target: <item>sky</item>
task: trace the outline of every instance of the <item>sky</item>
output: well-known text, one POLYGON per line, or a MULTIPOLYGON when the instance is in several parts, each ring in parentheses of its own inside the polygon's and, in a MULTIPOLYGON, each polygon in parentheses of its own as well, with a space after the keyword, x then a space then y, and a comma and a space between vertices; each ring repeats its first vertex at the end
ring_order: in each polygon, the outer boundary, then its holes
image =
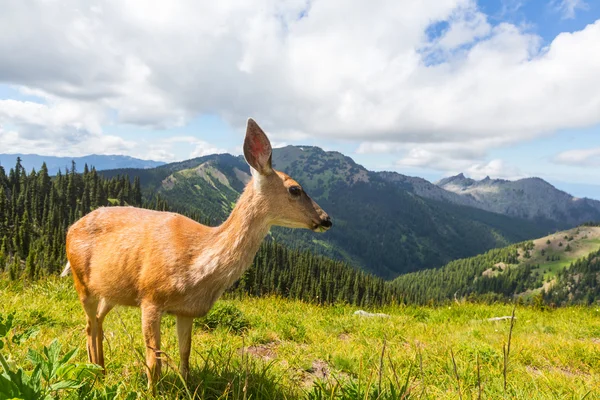
POLYGON ((31 153, 62 156, 80 156, 88 154, 120 154, 166 162, 225 152, 240 154, 247 117, 253 117, 269 136, 274 146, 311 145, 342 152, 371 170, 390 170, 434 181, 460 172, 477 179, 489 177, 513 179, 536 175, 575 195, 600 199, 600 0, 312 0, 221 0, 217 2, 128 0, 3 0, 0 28, 0 153, 31 153))

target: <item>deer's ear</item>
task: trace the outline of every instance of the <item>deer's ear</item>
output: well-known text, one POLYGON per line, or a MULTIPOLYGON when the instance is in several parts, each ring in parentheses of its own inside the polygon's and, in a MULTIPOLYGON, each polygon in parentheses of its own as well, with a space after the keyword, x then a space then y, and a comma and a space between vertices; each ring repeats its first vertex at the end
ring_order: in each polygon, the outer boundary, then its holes
POLYGON ((243 148, 245 158, 248 164, 261 175, 268 175, 273 172, 271 164, 272 152, 272 148, 269 140, 264 132, 252 118, 248 118, 247 125, 246 135, 243 148))

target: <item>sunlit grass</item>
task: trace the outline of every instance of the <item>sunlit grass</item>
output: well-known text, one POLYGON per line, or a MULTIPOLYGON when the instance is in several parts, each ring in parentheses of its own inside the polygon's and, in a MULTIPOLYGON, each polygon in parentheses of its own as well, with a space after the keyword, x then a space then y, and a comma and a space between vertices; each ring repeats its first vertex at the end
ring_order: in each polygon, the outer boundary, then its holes
MULTIPOLYGON (((396 388, 407 379, 411 398, 459 398, 459 384, 462 398, 477 398, 480 384, 485 398, 556 398, 579 399, 600 397, 600 309, 576 307, 550 310, 517 307, 507 377, 507 391, 503 387, 503 345, 507 343, 510 320, 491 322, 487 318, 511 315, 511 305, 479 305, 464 303, 441 307, 385 307, 374 311, 389 314, 390 318, 366 318, 352 315, 358 308, 344 305, 322 307, 299 302, 270 297, 266 298, 220 301, 240 309, 251 326, 236 335, 221 327, 209 332, 199 320, 194 332, 191 377, 186 388, 170 365, 178 363, 175 318, 165 315, 162 326, 162 346, 169 359, 156 397, 163 398, 239 398, 354 398, 375 392, 379 385, 381 364, 382 398, 391 398, 390 384, 396 388), (457 380, 451 355, 452 350, 456 364, 457 380), (480 365, 478 381, 477 357, 480 365)), ((0 281, 0 314, 16 311, 17 331, 38 325, 40 333, 23 346, 10 348, 13 361, 26 366, 27 347, 40 348, 58 337, 64 348, 78 347, 78 361, 85 361, 85 320, 70 279, 51 278, 34 284, 14 284, 0 281)), ((147 398, 139 308, 117 308, 109 314, 105 323, 105 352, 108 374, 103 385, 121 384, 123 392, 137 392, 140 398, 147 398)))

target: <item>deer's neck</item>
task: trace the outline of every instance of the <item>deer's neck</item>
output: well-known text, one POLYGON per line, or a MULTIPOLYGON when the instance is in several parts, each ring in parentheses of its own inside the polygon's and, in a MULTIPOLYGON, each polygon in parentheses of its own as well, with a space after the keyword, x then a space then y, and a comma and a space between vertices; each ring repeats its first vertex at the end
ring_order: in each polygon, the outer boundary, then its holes
POLYGON ((243 192, 229 218, 220 226, 213 229, 210 244, 202 252, 196 262, 196 270, 202 277, 211 280, 216 286, 223 287, 223 290, 235 282, 250 265, 270 227, 266 205, 267 199, 256 190, 251 182, 243 192))

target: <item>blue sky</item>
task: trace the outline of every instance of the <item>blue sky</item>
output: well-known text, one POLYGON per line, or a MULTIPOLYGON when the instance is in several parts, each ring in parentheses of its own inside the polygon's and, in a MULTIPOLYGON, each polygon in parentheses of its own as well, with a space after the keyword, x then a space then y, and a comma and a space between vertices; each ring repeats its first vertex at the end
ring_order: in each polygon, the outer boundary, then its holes
POLYGON ((269 133, 274 146, 308 144, 345 153, 371 170, 392 170, 433 180, 463 171, 467 176, 513 179, 536 175, 577 196, 600 198, 600 42, 600 2, 589 0, 507 1, 437 0, 382 1, 375 7, 360 1, 257 0, 240 5, 226 0, 216 5, 174 1, 147 7, 141 2, 91 2, 67 0, 60 9, 51 2, 28 0, 10 3, 0 17, 0 53, 11 55, 0 60, 0 152, 77 156, 93 153, 132 155, 139 158, 173 161, 219 152, 240 153, 245 121, 251 115, 269 133))

